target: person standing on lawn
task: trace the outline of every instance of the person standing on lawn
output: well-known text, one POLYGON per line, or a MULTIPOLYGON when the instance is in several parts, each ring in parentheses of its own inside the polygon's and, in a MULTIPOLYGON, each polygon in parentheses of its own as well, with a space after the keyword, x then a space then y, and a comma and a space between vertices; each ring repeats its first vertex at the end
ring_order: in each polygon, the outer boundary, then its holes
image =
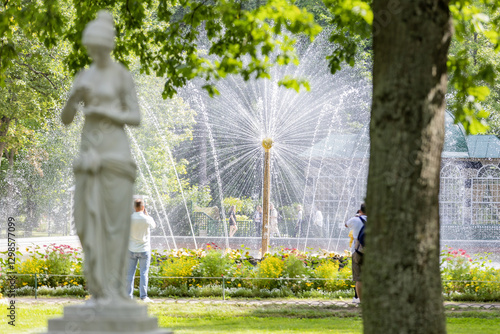
POLYGON ((365 203, 362 203, 361 207, 356 216, 348 220, 345 225, 348 228, 352 229, 353 233, 353 240, 354 242, 351 249, 352 253, 352 265, 353 281, 355 281, 355 289, 360 302, 361 300, 361 267, 363 263, 363 252, 358 239, 359 234, 361 230, 364 226, 367 220, 365 203))
POLYGON ((130 298, 133 298, 134 275, 135 275, 137 264, 139 261, 140 271, 140 283, 139 287, 140 295, 140 299, 145 302, 151 302, 147 295, 148 285, 148 274, 151 258, 150 229, 156 227, 155 221, 147 213, 143 199, 136 199, 134 202, 134 207, 135 211, 131 217, 131 224, 129 244, 129 260, 128 283, 127 287, 130 298))

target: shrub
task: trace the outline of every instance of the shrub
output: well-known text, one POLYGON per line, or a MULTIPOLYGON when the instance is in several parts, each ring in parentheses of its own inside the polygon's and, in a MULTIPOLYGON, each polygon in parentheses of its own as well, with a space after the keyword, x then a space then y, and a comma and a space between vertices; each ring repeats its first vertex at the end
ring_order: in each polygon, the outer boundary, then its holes
MULTIPOLYGON (((197 271, 196 276, 201 277, 221 277, 226 274, 227 269, 228 270, 231 263, 229 257, 221 252, 215 250, 211 250, 206 253, 206 255, 200 259, 200 263, 196 271, 197 271)), ((215 284, 220 284, 221 281, 216 280, 211 282, 215 284)))
MULTIPOLYGON (((199 260, 195 258, 191 257, 180 257, 178 258, 172 258, 168 260, 161 263, 159 271, 160 276, 175 277, 190 277, 193 275, 193 271, 195 267, 199 265, 199 260)), ((188 283, 189 278, 177 278, 173 279, 162 279, 160 284, 164 288, 169 285, 179 287, 180 285, 184 285, 188 283)), ((151 281, 152 285, 155 282, 151 281)))
MULTIPOLYGON (((257 273, 257 278, 277 278, 281 277, 284 267, 284 261, 278 258, 272 256, 266 258, 260 262, 257 273)), ((257 288, 271 289, 277 287, 281 284, 276 280, 267 279, 259 279, 254 281, 257 288)))
POLYGON ((254 266, 247 260, 243 260, 236 263, 230 267, 226 273, 227 277, 234 277, 227 281, 226 282, 228 288, 234 287, 237 288, 253 288, 254 284, 253 283, 253 279, 256 275, 256 271, 254 266))
POLYGON ((329 261, 321 264, 316 268, 314 272, 314 277, 327 280, 323 281, 316 281, 315 286, 317 289, 323 286, 325 291, 334 291, 336 287, 336 279, 338 275, 338 262, 329 261))
POLYGON ((455 250, 449 248, 441 253, 442 258, 441 263, 441 271, 443 283, 443 290, 449 299, 460 300, 496 301, 500 299, 500 270, 494 268, 488 265, 488 260, 487 256, 481 257, 475 259, 462 249, 455 250))
POLYGON ((37 273, 38 285, 45 285, 53 287, 66 285, 66 284, 75 282, 84 285, 84 277, 70 278, 65 275, 82 275, 81 265, 82 266, 80 254, 78 250, 67 245, 60 245, 50 244, 42 251, 39 245, 32 248, 26 248, 27 252, 31 257, 20 263, 16 264, 16 270, 20 275, 17 280, 18 287, 29 286, 35 287, 35 275, 37 273))
MULTIPOLYGON (((227 296, 248 298, 287 297, 293 295, 300 298, 340 298, 352 296, 354 284, 351 279, 350 258, 344 259, 336 254, 325 252, 314 255, 294 249, 283 248, 274 250, 274 255, 267 257, 259 263, 249 255, 248 248, 229 250, 224 254, 215 244, 211 243, 204 249, 182 249, 159 252, 153 250, 149 286, 151 296, 172 297, 222 297, 222 275, 224 275, 225 292, 227 296), (166 279, 156 276, 181 277, 173 279, 166 279)), ((51 245, 43 249, 39 247, 27 249, 27 253, 18 256, 29 255, 23 261, 17 263, 15 269, 20 274, 17 278, 17 295, 34 295, 34 276, 36 272, 38 280, 38 293, 42 295, 86 295, 84 277, 69 276, 82 274, 82 263, 80 252, 68 246, 58 246, 51 245)), ((500 271, 488 265, 487 257, 474 258, 461 249, 457 250, 448 249, 442 253, 442 275, 445 298, 466 301, 500 301, 500 271)), ((6 251, 0 259, 0 273, 8 267, 6 251)), ((0 275, 0 292, 4 292, 7 287, 5 275, 0 275)), ((138 295, 138 289, 133 293, 138 295)))
POLYGON ((323 288, 326 292, 332 292, 342 290, 348 290, 354 288, 354 284, 351 279, 352 272, 350 266, 346 265, 339 269, 339 262, 336 260, 329 260, 320 264, 315 270, 313 276, 317 278, 326 279, 323 281, 316 281, 315 288, 319 289, 323 288))
POLYGON ((307 270, 302 259, 299 259, 296 255, 292 254, 289 255, 289 256, 285 258, 283 277, 284 276, 291 278, 294 278, 301 277, 306 274, 307 270))
MULTIPOLYGON (((17 265, 17 272, 20 276, 17 276, 17 286, 22 287, 28 285, 34 288, 35 284, 35 272, 40 280, 41 277, 39 275, 48 271, 48 269, 46 266, 46 261, 38 258, 29 258, 22 262, 17 265)), ((37 284, 40 285, 40 283, 37 284)))

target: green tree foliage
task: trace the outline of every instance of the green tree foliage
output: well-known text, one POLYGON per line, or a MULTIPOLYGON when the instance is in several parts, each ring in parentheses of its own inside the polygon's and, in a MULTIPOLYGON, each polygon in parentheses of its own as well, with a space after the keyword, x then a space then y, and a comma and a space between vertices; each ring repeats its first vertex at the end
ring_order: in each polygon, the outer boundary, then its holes
POLYGON ((175 151, 182 142, 192 140, 192 128, 194 124, 195 112, 186 105, 183 100, 178 97, 165 100, 161 98, 162 84, 162 79, 144 75, 136 75, 137 90, 142 110, 141 127, 131 129, 129 133, 132 139, 131 145, 137 162, 141 170, 142 174, 138 181, 136 193, 157 197, 155 187, 161 190, 162 201, 171 205, 177 204, 182 198, 179 193, 190 190, 191 186, 185 178, 188 164, 186 159, 178 159, 175 151))
MULTIPOLYGON (((450 2, 449 8, 452 15, 454 29, 453 42, 448 57, 449 88, 450 92, 447 104, 454 113, 456 122, 462 123, 467 131, 474 134, 487 131, 488 126, 486 121, 489 117, 494 132, 497 132, 498 116, 493 114, 498 108, 498 88, 500 80, 498 76, 499 67, 500 35, 500 2, 491 0, 458 0, 450 2)), ((390 23, 392 15, 400 11, 399 2, 394 0, 388 1, 386 10, 374 16, 370 7, 372 0, 323 0, 331 15, 329 19, 333 27, 330 40, 338 45, 328 57, 332 74, 338 71, 344 61, 352 66, 362 53, 359 47, 371 44, 366 41, 390 23)))
MULTIPOLYGON (((47 120, 53 117, 64 96, 64 92, 68 90, 69 78, 63 66, 62 58, 66 49, 64 43, 57 49, 48 49, 37 40, 32 38, 27 38, 19 29, 15 29, 10 40, 16 47, 16 57, 10 60, 10 66, 2 67, 2 78, 4 85, 0 85, 0 157, 7 151, 11 165, 14 153, 28 144, 33 140, 34 131, 44 126, 47 120)), ((2 55, 5 50, 2 46, 2 55)))
POLYGON ((256 201, 255 201, 250 198, 246 197, 240 198, 228 197, 223 200, 225 212, 229 212, 230 207, 233 205, 236 207, 236 213, 242 215, 248 216, 248 217, 252 216, 252 215, 255 210, 256 204, 257 206, 256 201))
POLYGON ((0 214, 5 215, 10 214, 16 217, 18 224, 19 231, 24 230, 26 236, 34 235, 38 232, 49 233, 61 234, 69 232, 69 227, 71 200, 70 189, 73 185, 73 173, 71 165, 78 151, 79 133, 84 120, 79 116, 76 120, 76 125, 71 127, 63 127, 60 123, 49 120, 43 128, 35 131, 30 135, 31 141, 21 149, 17 158, 12 161, 12 168, 1 171, 0 180, 0 193, 4 196, 0 197, 0 214))
POLYGON ((448 68, 450 77, 448 105, 455 113, 457 122, 461 122, 470 133, 485 132, 491 126, 490 132, 500 134, 499 107, 498 101, 499 97, 500 79, 498 75, 500 68, 500 17, 499 5, 498 1, 480 0, 473 1, 454 1, 450 5, 455 31, 449 53, 448 68))
MULTIPOLYGON (((59 40, 69 40, 74 48, 67 58, 68 67, 74 73, 91 62, 81 44, 81 34, 86 24, 95 17, 97 11, 104 8, 112 11, 115 18, 118 36, 114 57, 128 66, 130 55, 137 55, 141 63, 141 73, 153 73, 160 77, 167 75, 163 93, 165 97, 171 97, 176 93, 176 89, 185 85, 187 81, 197 76, 207 79, 206 90, 211 94, 218 93, 210 81, 231 74, 241 74, 245 79, 269 77, 269 69, 274 63, 285 64, 298 61, 293 48, 294 39, 284 35, 285 31, 295 34, 303 33, 312 37, 322 29, 315 23, 311 14, 297 7, 287 0, 275 0, 252 2, 247 6, 244 1, 222 0, 218 1, 178 0, 164 1, 146 0, 133 2, 115 0, 99 1, 73 1, 74 16, 64 15, 58 1, 30 2, 30 6, 23 6, 23 1, 12 1, 4 6, 0 23, 0 38, 5 41, 2 51, 1 60, 6 69, 17 54, 16 46, 11 42, 12 26, 17 25, 24 31, 35 36, 48 47, 55 46, 59 40), (211 45, 202 45, 202 39, 208 40, 211 45)), ((295 87, 302 82, 285 77, 282 84, 295 87)), ((0 74, 3 80, 3 70, 0 74)))
POLYGON ((333 29, 330 39, 336 46, 328 57, 331 73, 333 74, 340 70, 341 66, 344 62, 352 66, 354 66, 360 43, 371 36, 371 25, 373 21, 373 13, 370 7, 371 1, 331 0, 323 0, 331 15, 329 21, 333 29))

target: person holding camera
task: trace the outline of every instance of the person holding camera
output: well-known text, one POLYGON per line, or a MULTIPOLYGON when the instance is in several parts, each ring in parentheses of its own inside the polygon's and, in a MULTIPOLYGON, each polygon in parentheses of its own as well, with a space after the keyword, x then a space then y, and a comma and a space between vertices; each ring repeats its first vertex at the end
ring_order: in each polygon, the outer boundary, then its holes
POLYGON ((134 207, 135 211, 131 217, 131 224, 129 244, 129 269, 127 277, 128 281, 127 287, 130 298, 133 298, 134 275, 135 275, 137 264, 139 261, 140 271, 140 282, 139 287, 140 295, 140 299, 145 302, 153 302, 147 297, 148 283, 148 274, 151 258, 150 229, 156 227, 155 221, 147 213, 143 199, 136 199, 134 202, 134 207))

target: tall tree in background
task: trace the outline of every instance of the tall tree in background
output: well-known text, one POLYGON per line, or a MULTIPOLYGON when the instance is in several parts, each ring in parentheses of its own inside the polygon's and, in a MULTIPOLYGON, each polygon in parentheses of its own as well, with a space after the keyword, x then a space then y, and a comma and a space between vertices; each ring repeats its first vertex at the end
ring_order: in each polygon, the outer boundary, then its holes
POLYGON ((29 142, 34 138, 34 132, 44 126, 55 114, 58 106, 64 98, 64 92, 69 88, 69 76, 63 65, 64 47, 60 47, 58 51, 54 49, 48 50, 35 39, 28 39, 18 30, 14 32, 12 40, 16 46, 17 57, 12 60, 12 64, 4 72, 4 86, 0 86, 0 163, 5 153, 10 166, 12 166, 15 153, 20 149, 29 146, 29 142))

